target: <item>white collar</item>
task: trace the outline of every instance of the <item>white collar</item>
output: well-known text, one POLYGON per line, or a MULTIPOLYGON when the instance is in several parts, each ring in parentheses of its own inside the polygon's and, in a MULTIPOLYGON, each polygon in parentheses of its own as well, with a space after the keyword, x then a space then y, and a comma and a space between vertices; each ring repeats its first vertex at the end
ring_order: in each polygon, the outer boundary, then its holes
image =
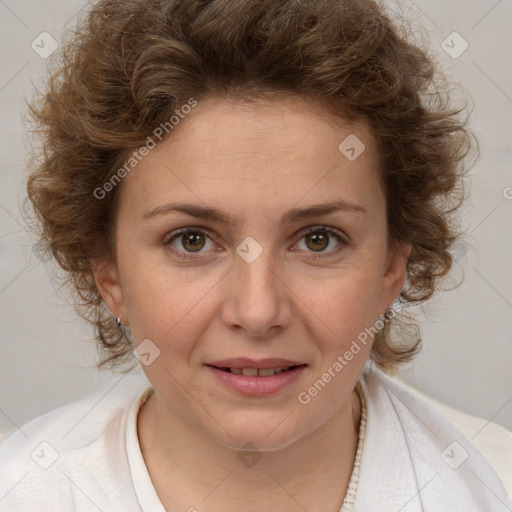
POLYGON ((359 484, 352 512, 511 512, 511 508, 503 485, 497 474, 479 452, 458 430, 411 387, 387 375, 370 362, 364 369, 361 382, 367 403, 367 427, 363 448, 359 484))

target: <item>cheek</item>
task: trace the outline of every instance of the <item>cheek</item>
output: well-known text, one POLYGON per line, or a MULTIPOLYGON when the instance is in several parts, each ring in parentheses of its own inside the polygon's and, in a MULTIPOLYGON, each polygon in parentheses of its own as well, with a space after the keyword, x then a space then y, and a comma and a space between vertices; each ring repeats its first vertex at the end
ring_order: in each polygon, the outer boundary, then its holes
POLYGON ((299 298, 305 311, 309 311, 308 317, 317 318, 317 322, 324 325, 326 332, 345 340, 376 321, 378 314, 378 300, 380 292, 380 276, 375 266, 357 263, 340 269, 327 275, 308 278, 295 279, 291 287, 299 298))
POLYGON ((177 273, 162 272, 159 268, 149 267, 147 271, 131 277, 126 291, 127 303, 127 309, 130 319, 130 323, 135 339, 152 337, 156 340, 162 340, 170 337, 177 340, 177 344, 184 339, 183 333, 188 333, 188 337, 197 327, 197 323, 193 321, 201 309, 201 302, 206 292, 203 280, 192 284, 177 273))
POLYGON ((172 337, 179 343, 183 338, 182 333, 194 327, 189 318, 191 313, 198 306, 206 292, 205 283, 199 279, 194 279, 194 270, 174 267, 162 260, 162 256, 155 257, 158 249, 154 248, 146 250, 131 245, 126 239, 119 242, 118 263, 122 279, 123 294, 133 337, 136 344, 145 338, 154 339, 158 344, 167 337, 172 337))

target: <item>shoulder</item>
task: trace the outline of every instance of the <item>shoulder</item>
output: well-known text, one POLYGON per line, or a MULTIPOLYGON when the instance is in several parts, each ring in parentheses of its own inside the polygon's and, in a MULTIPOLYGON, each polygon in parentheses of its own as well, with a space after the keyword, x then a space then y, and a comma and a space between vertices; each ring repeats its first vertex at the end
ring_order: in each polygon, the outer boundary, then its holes
POLYGON ((467 439, 477 448, 498 474, 504 485, 510 499, 512 502, 512 432, 500 425, 491 421, 475 416, 466 413, 441 402, 415 389, 416 394, 430 404, 438 411, 467 439))
MULTIPOLYGON (((0 481, 0 507, 1 511, 30 510, 31 506, 41 511, 67 506, 69 510, 93 510, 91 503, 100 508, 106 496, 116 498, 111 494, 117 492, 112 484, 115 479, 120 483, 129 477, 124 438, 126 419, 131 405, 149 384, 138 374, 131 373, 119 376, 87 397, 44 414, 23 425, 0 443, 0 465, 3 477, 0 481), (84 504, 81 509, 78 503, 84 504)), ((120 502, 126 497, 119 496, 120 502)), ((125 485, 115 486, 122 489, 125 485)))
POLYGON ((416 467, 428 471, 434 469, 445 472, 448 467, 462 479, 466 478, 468 482, 476 475, 491 482, 496 489, 502 488, 502 494, 507 492, 509 501, 512 497, 512 469, 509 464, 512 459, 512 433, 497 424, 472 416, 450 407, 429 397, 397 377, 391 377, 370 363, 364 372, 364 380, 372 411, 381 424, 385 423, 399 429, 410 457, 416 467))

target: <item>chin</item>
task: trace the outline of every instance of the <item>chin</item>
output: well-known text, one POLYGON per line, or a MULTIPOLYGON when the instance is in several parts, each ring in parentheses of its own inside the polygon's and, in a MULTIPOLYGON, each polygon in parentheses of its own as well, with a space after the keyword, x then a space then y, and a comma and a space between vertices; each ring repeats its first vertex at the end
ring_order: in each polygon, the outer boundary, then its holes
MULTIPOLYGON (((290 423, 285 426, 287 415, 280 413, 264 420, 255 418, 254 415, 249 415, 242 421, 225 421, 229 426, 226 430, 218 429, 216 434, 211 433, 217 442, 221 443, 225 446, 237 451, 253 450, 262 452, 267 451, 278 451, 286 448, 308 433, 295 430, 290 430, 290 423)), ((297 423, 291 422, 292 427, 297 423)), ((236 414, 240 416, 241 412, 236 414)))

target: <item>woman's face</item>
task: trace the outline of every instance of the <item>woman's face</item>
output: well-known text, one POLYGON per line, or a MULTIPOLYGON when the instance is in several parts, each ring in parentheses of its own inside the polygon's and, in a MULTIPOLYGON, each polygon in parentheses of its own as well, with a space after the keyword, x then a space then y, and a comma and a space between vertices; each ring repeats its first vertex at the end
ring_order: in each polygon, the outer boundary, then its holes
MULTIPOLYGON (((359 341, 403 289, 406 261, 396 253, 388 251, 385 197, 379 181, 374 142, 364 124, 334 122, 323 109, 295 98, 250 105, 214 98, 199 103, 173 130, 172 137, 153 149, 123 180, 117 222, 117 265, 97 267, 96 280, 110 310, 131 326, 133 338, 141 357, 142 367, 166 409, 223 444, 239 449, 249 441, 261 450, 281 449, 319 428, 346 405, 371 350, 371 336, 365 344, 359 341), (302 367, 276 376, 240 376, 211 368, 212 363, 235 358, 251 358, 256 364, 231 362, 233 367, 251 367, 265 359, 284 359, 302 367), (182 228, 192 228, 191 234, 177 234, 182 228), (236 382, 232 388, 222 376, 236 382), (186 205, 189 213, 177 209, 186 205)), ((289 366, 269 361, 270 367, 289 366)))

